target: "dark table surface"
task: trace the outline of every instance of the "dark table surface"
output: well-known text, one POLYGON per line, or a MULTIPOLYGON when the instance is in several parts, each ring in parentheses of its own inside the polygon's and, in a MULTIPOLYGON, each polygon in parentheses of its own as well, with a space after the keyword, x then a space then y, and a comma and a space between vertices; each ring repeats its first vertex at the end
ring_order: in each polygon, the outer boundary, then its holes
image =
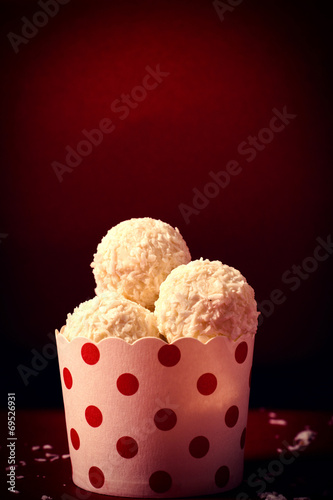
MULTIPOLYGON (((333 462, 332 458, 333 440, 333 413, 324 412, 257 409, 249 412, 245 453, 245 466, 243 483, 235 490, 219 495, 206 498, 221 498, 241 500, 263 498, 269 500, 286 498, 287 500, 299 498, 320 499, 333 499, 333 462), (280 454, 287 446, 292 447, 287 454, 280 454), (275 496, 267 495, 275 491, 275 496), (289 460, 285 463, 286 455, 289 460)), ((9 448, 7 446, 7 413, 2 411, 1 454, 2 485, 4 491, 0 498, 48 500, 101 500, 107 496, 83 491, 72 483, 64 414, 62 410, 55 410, 17 410, 16 415, 16 439, 15 444, 16 466, 16 493, 9 493, 7 489, 9 448)))

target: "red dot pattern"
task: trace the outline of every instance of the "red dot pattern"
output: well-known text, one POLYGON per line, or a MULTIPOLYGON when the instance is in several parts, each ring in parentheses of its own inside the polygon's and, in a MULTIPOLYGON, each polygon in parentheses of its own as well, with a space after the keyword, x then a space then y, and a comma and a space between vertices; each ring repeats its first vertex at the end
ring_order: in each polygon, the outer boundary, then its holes
POLYGON ((189 449, 190 454, 195 458, 201 458, 205 456, 208 452, 210 446, 209 441, 206 437, 202 436, 198 436, 195 438, 190 442, 189 449))
POLYGON ((89 365, 93 365, 95 364, 99 361, 100 357, 100 352, 98 348, 95 344, 91 343, 86 343, 82 346, 81 351, 81 355, 84 362, 89 365))
POLYGON ((172 484, 172 480, 170 474, 165 471, 156 471, 150 476, 149 481, 150 488, 156 493, 164 493, 170 490, 172 484))
POLYGON ((214 374, 210 373, 206 373, 202 375, 198 378, 197 384, 197 388, 199 392, 203 395, 209 395, 213 393, 216 389, 217 385, 217 380, 214 374))
POLYGON ((73 381, 71 373, 68 368, 65 367, 63 370, 63 377, 64 383, 67 389, 71 389, 73 384, 73 381))
POLYGON ((227 411, 225 417, 225 422, 228 427, 231 428, 235 426, 238 420, 239 414, 239 410, 237 406, 236 405, 232 405, 227 411))
POLYGON ((88 424, 92 427, 99 427, 103 421, 103 417, 101 412, 96 406, 92 405, 91 405, 86 408, 85 413, 85 417, 88 424))
POLYGON ((104 475, 100 468, 94 466, 89 469, 89 480, 92 486, 97 489, 102 488, 103 484, 104 486, 105 479, 104 475))
MULTIPOLYGON (((189 464, 202 460, 206 464, 210 464, 211 478, 218 489, 227 487, 231 476, 234 482, 233 470, 229 471, 228 462, 220 467, 213 452, 216 445, 214 434, 209 434, 209 439, 204 435, 190 435, 191 427, 184 431, 184 442, 177 445, 187 453, 189 464)), ((184 383, 190 386, 186 390, 198 390, 192 394, 199 404, 207 403, 207 408, 215 405, 216 397, 220 397, 223 405, 224 370, 214 370, 214 364, 205 366, 201 361, 197 377, 189 371, 184 383), (206 398, 215 393, 218 387, 220 392, 212 398, 206 398)), ((106 446, 115 451, 124 467, 127 461, 141 460, 140 454, 146 447, 148 443, 141 443, 143 437, 130 424, 123 435, 114 435, 106 446), (126 431, 135 435, 136 440, 130 435, 126 435, 126 431)), ((223 435, 235 442, 236 451, 245 449, 246 430, 243 412, 240 419, 240 412, 236 398, 235 403, 219 414, 224 423, 223 435), (229 431, 237 425, 236 432, 229 431)), ((155 494, 164 494, 173 489, 175 494, 178 489, 180 471, 167 471, 162 462, 158 465, 164 470, 151 470, 147 473, 146 484, 155 494)), ((188 359, 176 345, 163 344, 156 349, 155 360, 160 366, 160 374, 172 373, 172 367, 176 367, 180 362, 186 366, 188 359)), ((96 369, 99 373, 107 360, 102 347, 90 342, 80 343, 79 352, 82 367, 86 366, 86 373, 90 384, 90 374, 94 375, 94 369, 89 367, 101 363, 96 369)), ((148 415, 152 424, 152 416, 155 427, 162 432, 159 439, 163 439, 162 435, 165 431, 167 440, 168 432, 175 428, 178 420, 185 418, 183 407, 179 405, 172 409, 168 407, 161 408, 153 415, 148 415)), ((136 362, 134 357, 134 363, 128 365, 133 373, 113 374, 110 380, 114 385, 112 390, 117 391, 124 396, 133 396, 139 391, 141 379, 134 375, 136 362)), ((97 398, 92 400, 96 405, 89 405, 84 409, 85 425, 98 429, 109 417, 110 409, 104 406, 97 390, 97 398)), ((92 487, 107 493, 107 479, 110 472, 107 465, 102 466, 98 459, 91 462, 85 473, 92 487)), ((71 447, 71 453, 83 453, 87 446, 86 439, 87 428, 81 427, 82 417, 79 421, 75 418, 69 432, 69 440, 71 447)), ((251 372, 247 363, 240 367, 248 358, 249 344, 243 340, 234 351, 234 366, 235 373, 241 370, 242 377, 248 377, 249 386, 251 381, 251 372)), ((71 365, 71 357, 64 361, 66 366, 62 372, 64 387, 69 390, 77 380, 76 364, 71 365)), ((102 446, 99 431, 92 430, 96 439, 96 446, 102 446)), ((66 397, 75 397, 80 387, 76 382, 75 387, 66 397)), ((144 396, 146 380, 139 395, 144 396)), ((171 401, 167 395, 163 402, 171 401)), ((205 433, 206 427, 202 426, 201 432, 205 433)), ((122 404, 126 404, 126 397, 122 404)), ((234 486, 230 483, 229 488, 234 486)))
POLYGON ((228 467, 226 466, 222 466, 216 471, 215 478, 215 482, 218 488, 223 488, 228 484, 230 476, 230 472, 228 467))
POLYGON ((138 391, 139 386, 139 382, 138 380, 133 374, 129 373, 125 373, 121 375, 120 375, 117 380, 117 387, 120 393, 127 396, 130 396, 134 394, 138 391))
POLYGON ((72 445, 75 450, 78 450, 80 446, 80 441, 79 436, 77 432, 73 427, 70 431, 70 438, 72 445))
POLYGON ((116 447, 118 452, 121 457, 128 459, 133 458, 138 452, 138 445, 136 441, 132 437, 126 436, 122 436, 117 442, 116 447))
POLYGON ((170 430, 176 425, 177 421, 177 417, 174 411, 168 408, 163 408, 156 412, 155 416, 154 417, 154 422, 157 428, 163 431, 167 431, 170 430))
POLYGON ((237 346, 237 347, 235 351, 235 358, 237 362, 237 363, 242 364, 246 360, 248 352, 248 346, 246 342, 244 341, 237 346))
POLYGON ((165 345, 159 349, 158 354, 158 359, 160 363, 164 366, 169 367, 175 366, 180 360, 181 357, 181 353, 178 347, 174 345, 167 344, 165 345))

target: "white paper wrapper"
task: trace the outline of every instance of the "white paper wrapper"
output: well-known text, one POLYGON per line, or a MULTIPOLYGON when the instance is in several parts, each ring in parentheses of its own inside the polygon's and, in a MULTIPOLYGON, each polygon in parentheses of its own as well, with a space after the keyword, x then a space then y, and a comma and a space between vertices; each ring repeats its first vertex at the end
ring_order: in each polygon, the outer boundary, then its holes
POLYGON ((156 338, 142 338, 131 344, 117 338, 106 338, 97 344, 81 336, 69 342, 61 333, 56 335, 68 437, 74 483, 83 489, 109 495, 129 497, 179 497, 218 493, 236 487, 242 480, 244 450, 254 336, 244 336, 235 342, 219 336, 204 344, 194 338, 182 338, 169 345, 156 338))

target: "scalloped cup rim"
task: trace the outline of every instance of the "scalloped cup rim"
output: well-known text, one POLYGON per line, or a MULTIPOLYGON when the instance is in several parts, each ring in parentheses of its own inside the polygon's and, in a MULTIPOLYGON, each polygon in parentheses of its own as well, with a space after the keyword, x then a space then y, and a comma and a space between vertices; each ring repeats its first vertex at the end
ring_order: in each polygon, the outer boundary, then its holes
POLYGON ((96 345, 100 345, 104 342, 122 342, 126 344, 131 346, 135 345, 139 342, 156 341, 161 343, 161 345, 174 345, 178 343, 189 342, 197 342, 202 345, 207 345, 220 339, 225 339, 233 343, 236 343, 242 339, 244 340, 253 339, 256 334, 246 333, 248 334, 242 334, 236 339, 231 339, 225 335, 218 335, 209 339, 207 342, 203 342, 196 338, 192 337, 181 337, 172 341, 173 342, 167 342, 160 338, 152 336, 148 336, 137 339, 133 343, 128 342, 121 338, 117 337, 106 337, 98 341, 89 338, 84 336, 77 336, 71 340, 68 340, 66 336, 62 333, 56 329, 56 337, 60 337, 69 344, 71 344, 79 339, 84 339, 96 345))

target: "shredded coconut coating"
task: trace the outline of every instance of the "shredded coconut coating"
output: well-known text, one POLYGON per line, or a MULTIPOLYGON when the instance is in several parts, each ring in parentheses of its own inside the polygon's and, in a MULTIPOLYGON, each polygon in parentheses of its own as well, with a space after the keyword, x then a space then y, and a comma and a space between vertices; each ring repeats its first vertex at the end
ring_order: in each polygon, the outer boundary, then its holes
POLYGON ((78 336, 86 337, 97 342, 107 337, 118 337, 130 343, 140 338, 149 336, 158 337, 159 333, 156 324, 156 320, 152 312, 114 292, 106 292, 102 294, 82 303, 74 309, 73 314, 68 314, 66 324, 62 327, 61 332, 69 341, 78 336))
POLYGON ((164 222, 150 218, 135 218, 122 222, 110 229, 99 244, 91 265, 97 285, 95 291, 98 296, 106 290, 115 290, 125 297, 153 311, 154 303, 158 297, 160 285, 172 270, 178 266, 190 262, 191 256, 188 248, 178 229, 164 222))
POLYGON ((233 340, 237 340, 243 334, 256 334, 258 313, 253 289, 239 271, 220 262, 200 259, 178 267, 172 271, 160 287, 160 295, 155 304, 155 314, 159 330, 170 342, 181 337, 194 337, 205 343, 209 339, 218 335, 223 335, 233 340))

